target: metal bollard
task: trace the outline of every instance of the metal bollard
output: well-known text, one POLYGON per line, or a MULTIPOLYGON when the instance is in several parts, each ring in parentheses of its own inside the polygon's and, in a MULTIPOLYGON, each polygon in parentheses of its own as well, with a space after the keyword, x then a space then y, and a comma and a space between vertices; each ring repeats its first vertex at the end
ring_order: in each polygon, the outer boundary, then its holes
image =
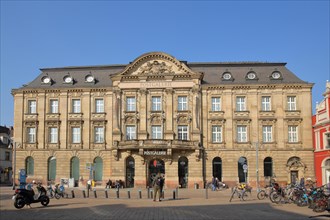
POLYGON ((178 195, 179 187, 176 187, 176 195, 177 199, 179 196, 178 195))
POLYGON ((105 188, 105 198, 108 198, 108 192, 105 188))
POLYGON ((152 199, 153 197, 153 191, 150 191, 150 195, 152 199))
POLYGON ((82 192, 83 194, 83 198, 86 198, 86 194, 84 189, 82 192))
POLYGON ((131 197, 130 192, 130 190, 127 191, 128 199, 132 198, 131 197))
POLYGON ((147 190, 147 196, 149 200, 150 198, 150 189, 148 185, 147 190))
POLYGON ((161 193, 161 198, 164 199, 165 190, 162 190, 161 193))
POLYGON ((95 189, 93 190, 94 192, 94 197, 97 198, 97 194, 95 189))
POLYGON ((142 199, 142 193, 140 189, 139 192, 139 199, 142 199))
POLYGON ((72 198, 75 198, 75 195, 74 190, 71 190, 72 198))
POLYGON ((119 189, 117 189, 116 194, 117 199, 119 199, 119 189))
POLYGON ((205 192, 205 198, 208 199, 208 187, 206 187, 205 192))
POLYGON ((173 200, 177 199, 176 198, 176 194, 175 196, 176 193, 176 190, 173 190, 173 200))

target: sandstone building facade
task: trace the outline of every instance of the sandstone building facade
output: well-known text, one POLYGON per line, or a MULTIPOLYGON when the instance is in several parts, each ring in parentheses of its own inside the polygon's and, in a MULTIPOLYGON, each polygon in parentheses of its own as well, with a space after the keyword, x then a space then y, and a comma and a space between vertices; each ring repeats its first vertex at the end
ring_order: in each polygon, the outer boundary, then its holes
POLYGON ((147 187, 158 170, 164 173, 166 187, 193 187, 196 183, 202 186, 214 176, 227 183, 248 182, 254 186, 259 182, 261 186, 273 176, 280 182, 293 182, 302 177, 314 177, 314 161, 313 156, 311 91, 313 84, 301 80, 286 68, 284 63, 241 62, 223 63, 189 63, 162 52, 153 52, 142 55, 126 65, 92 66, 53 68, 44 68, 36 79, 21 88, 11 90, 14 97, 14 136, 17 147, 16 173, 20 169, 26 169, 29 179, 37 179, 44 182, 66 178, 74 179, 75 185, 84 185, 90 177, 100 184, 104 184, 108 179, 114 180, 121 179, 127 187, 147 187))

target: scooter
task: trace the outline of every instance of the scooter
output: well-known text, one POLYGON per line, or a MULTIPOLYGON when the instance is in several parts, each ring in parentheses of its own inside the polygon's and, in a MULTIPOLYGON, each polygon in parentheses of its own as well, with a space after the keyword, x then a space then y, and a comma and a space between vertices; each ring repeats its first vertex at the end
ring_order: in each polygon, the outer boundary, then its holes
POLYGON ((46 191, 44 187, 40 185, 37 186, 37 187, 39 194, 38 198, 36 200, 34 197, 35 194, 33 190, 23 189, 16 189, 15 192, 14 196, 11 198, 14 200, 14 204, 15 208, 20 209, 24 207, 26 205, 30 206, 31 203, 38 203, 40 202, 43 206, 47 206, 48 205, 50 200, 48 196, 46 195, 46 191))

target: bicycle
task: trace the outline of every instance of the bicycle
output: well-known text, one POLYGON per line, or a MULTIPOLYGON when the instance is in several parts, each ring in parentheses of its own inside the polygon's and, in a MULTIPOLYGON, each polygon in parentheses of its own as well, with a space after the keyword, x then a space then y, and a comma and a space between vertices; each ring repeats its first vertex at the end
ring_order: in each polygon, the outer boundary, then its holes
POLYGON ((252 188, 248 186, 238 187, 237 186, 233 188, 233 191, 230 199, 229 201, 230 203, 236 194, 237 196, 240 200, 244 201, 249 200, 247 199, 251 197, 251 190, 252 188))

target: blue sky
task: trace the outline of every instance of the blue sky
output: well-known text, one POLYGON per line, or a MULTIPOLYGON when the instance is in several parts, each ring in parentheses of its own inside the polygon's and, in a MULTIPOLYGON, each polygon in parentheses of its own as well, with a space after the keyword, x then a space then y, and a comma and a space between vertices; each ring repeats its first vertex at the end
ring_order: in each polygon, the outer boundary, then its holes
POLYGON ((178 59, 193 62, 259 61, 272 62, 286 62, 288 68, 303 80, 314 83, 313 94, 313 112, 315 107, 315 102, 322 100, 326 82, 329 78, 329 19, 330 9, 329 0, 319 1, 315 0, 311 1, 163 1, 159 2, 151 1, 1 1, 1 76, 0 125, 13 126, 13 99, 10 89, 17 88, 31 81, 40 74, 40 68, 51 67, 78 66, 117 64, 127 64, 144 53, 154 51, 162 51, 170 54, 178 59))

